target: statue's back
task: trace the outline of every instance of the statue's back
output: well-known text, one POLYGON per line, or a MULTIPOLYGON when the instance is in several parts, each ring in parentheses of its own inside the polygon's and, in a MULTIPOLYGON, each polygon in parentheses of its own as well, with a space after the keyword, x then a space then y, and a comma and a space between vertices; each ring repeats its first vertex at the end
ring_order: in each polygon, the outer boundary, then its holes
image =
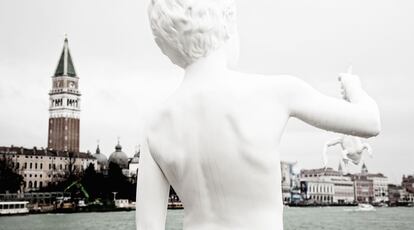
POLYGON ((282 203, 280 184, 280 162, 277 150, 282 132, 288 118, 288 114, 278 101, 273 87, 268 84, 266 77, 231 74, 217 81, 191 81, 183 85, 158 113, 149 131, 148 140, 152 156, 183 202, 185 209, 185 229, 283 229, 282 203))

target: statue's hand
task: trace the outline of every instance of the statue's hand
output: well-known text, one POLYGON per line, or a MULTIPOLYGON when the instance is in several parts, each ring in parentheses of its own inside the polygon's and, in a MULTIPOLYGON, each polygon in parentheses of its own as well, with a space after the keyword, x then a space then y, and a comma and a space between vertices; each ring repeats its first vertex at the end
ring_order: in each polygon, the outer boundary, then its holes
POLYGON ((338 79, 341 85, 341 92, 343 99, 351 102, 356 95, 361 89, 361 84, 359 76, 351 74, 352 73, 340 73, 338 79))

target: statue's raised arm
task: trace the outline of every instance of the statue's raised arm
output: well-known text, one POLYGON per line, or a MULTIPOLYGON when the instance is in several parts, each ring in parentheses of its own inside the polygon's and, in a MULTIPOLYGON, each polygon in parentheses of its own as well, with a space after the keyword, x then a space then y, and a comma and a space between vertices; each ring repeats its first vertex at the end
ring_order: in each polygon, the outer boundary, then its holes
POLYGON ((324 95, 319 92, 303 81, 296 78, 290 77, 287 81, 287 88, 291 90, 288 94, 289 97, 287 106, 290 111, 291 116, 296 117, 314 126, 327 130, 355 136, 366 137, 370 137, 378 135, 381 129, 379 109, 376 103, 362 88, 359 77, 350 73, 340 73, 338 79, 341 85, 343 96, 345 100, 335 98, 324 95))

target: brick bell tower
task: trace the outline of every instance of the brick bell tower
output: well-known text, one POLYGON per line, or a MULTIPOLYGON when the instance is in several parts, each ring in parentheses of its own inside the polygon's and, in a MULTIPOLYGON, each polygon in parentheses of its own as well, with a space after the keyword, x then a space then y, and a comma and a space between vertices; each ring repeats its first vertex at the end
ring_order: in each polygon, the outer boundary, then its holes
POLYGON ((48 147, 49 149, 65 151, 79 152, 80 124, 80 99, 81 95, 78 86, 78 79, 68 47, 68 39, 65 37, 63 49, 55 73, 52 77, 52 88, 49 93, 49 112, 48 147))

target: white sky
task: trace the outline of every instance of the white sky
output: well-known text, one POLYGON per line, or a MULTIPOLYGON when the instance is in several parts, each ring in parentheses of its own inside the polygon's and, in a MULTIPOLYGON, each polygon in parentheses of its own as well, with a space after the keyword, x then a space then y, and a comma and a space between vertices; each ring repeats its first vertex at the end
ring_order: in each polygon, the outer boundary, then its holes
MULTIPOLYGON (((108 156, 113 150, 119 135, 126 154, 131 156, 140 139, 143 120, 149 110, 169 95, 179 83, 183 72, 162 55, 153 41, 146 14, 147 0, 87 0, 36 0, 0 0, 0 145, 33 146, 47 146, 48 91, 51 87, 51 77, 56 67, 65 33, 69 35, 69 46, 80 81, 82 96, 81 131, 81 150, 96 150, 96 140, 100 139, 102 151, 108 156)), ((238 0, 238 6, 241 55, 238 70, 269 74, 287 73, 298 76, 326 94, 339 97, 339 87, 336 81, 337 72, 345 71, 348 64, 353 63, 355 73, 360 74, 364 87, 378 103, 382 114, 383 130, 379 137, 368 140, 373 146, 375 158, 366 160, 370 172, 383 172, 394 182, 400 182, 402 174, 413 174, 414 151, 412 133, 414 126, 413 80, 414 40, 414 2, 401 0, 346 0, 298 0, 280 1, 258 0, 238 0)), ((313 128, 301 122, 292 120, 282 141, 282 160, 298 161, 303 168, 321 167, 321 152, 323 144, 337 135, 313 128)), ((330 166, 337 168, 339 158, 339 149, 331 149, 330 166)), ((360 167, 351 167, 350 171, 357 171, 360 167)))

